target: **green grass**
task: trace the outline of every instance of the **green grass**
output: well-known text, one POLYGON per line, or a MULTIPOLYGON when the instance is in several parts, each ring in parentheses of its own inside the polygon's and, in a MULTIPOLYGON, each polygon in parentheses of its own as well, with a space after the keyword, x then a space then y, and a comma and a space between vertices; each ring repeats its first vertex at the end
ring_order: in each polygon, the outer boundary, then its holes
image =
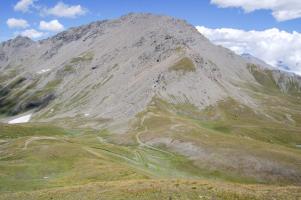
POLYGON ((63 74, 70 74, 75 72, 75 70, 72 65, 65 65, 63 69, 61 70, 65 73, 63 74))
POLYGON ((0 138, 3 139, 12 139, 21 137, 34 136, 46 136, 67 135, 71 132, 64 129, 57 127, 52 126, 45 124, 36 124, 38 125, 33 124, 27 125, 29 124, 23 125, 14 125, 0 124, 0 138))
POLYGON ((44 98, 50 95, 54 95, 55 92, 57 88, 61 83, 63 81, 60 79, 55 79, 53 80, 48 82, 43 88, 43 89, 38 90, 31 94, 26 101, 43 101, 44 98))
POLYGON ((92 52, 87 52, 82 54, 78 57, 76 57, 71 60, 71 64, 75 64, 81 62, 87 62, 92 61, 94 57, 94 53, 92 52))
POLYGON ((4 87, 0 86, 0 114, 4 115, 8 115, 10 116, 22 113, 32 109, 39 109, 42 107, 47 105, 50 101, 54 99, 56 89, 59 85, 61 83, 61 79, 56 79, 47 83, 42 89, 37 87, 39 80, 35 78, 27 80, 23 77, 16 77, 4 87))
MULTIPOLYGON (((191 165, 198 169, 198 173, 194 175, 208 179, 216 179, 233 182, 246 183, 274 183, 278 184, 291 183, 298 183, 300 180, 297 175, 301 173, 301 166, 298 164, 300 160, 300 150, 296 148, 296 144, 301 143, 301 127, 288 126, 284 126, 283 123, 277 123, 264 115, 255 112, 250 107, 240 104, 232 99, 219 102, 216 106, 211 106, 204 110, 200 110, 190 104, 171 104, 155 97, 146 110, 137 115, 137 120, 132 123, 133 130, 127 133, 133 137, 128 136, 125 141, 136 140, 133 136, 139 132, 145 130, 140 139, 146 142, 154 138, 168 138, 174 141, 178 141, 177 146, 162 146, 159 141, 156 145, 162 149, 175 152, 175 147, 182 150, 176 151, 192 161, 191 165), (185 145, 192 145, 199 148, 196 155, 202 155, 198 158, 194 158, 194 150, 185 150, 185 145), (261 165, 262 171, 255 170, 251 165, 261 165), (295 170, 293 173, 287 172, 287 168, 295 170)), ((187 160, 184 169, 193 174, 194 170, 187 167, 189 162, 187 160)))
POLYGON ((115 151, 117 156, 119 150, 126 154, 126 149, 118 150, 118 147, 110 146, 106 145, 102 146, 96 138, 96 135, 89 135, 89 131, 84 130, 79 134, 75 131, 71 131, 46 125, 30 124, 32 125, 13 126, 1 125, 0 135, 2 142, 0 157, 0 191, 29 191, 39 189, 84 184, 97 181, 130 180, 128 179, 147 178, 143 173, 139 174, 126 164, 119 161, 119 157, 114 158, 111 154, 105 153, 104 150, 97 150, 102 148, 112 152, 115 151))
POLYGON ((17 105, 20 101, 20 97, 25 93, 28 88, 29 87, 24 87, 24 83, 26 80, 25 78, 21 76, 17 76, 16 78, 12 79, 12 81, 8 81, 7 83, 2 86, 0 86, 0 113, 3 114, 9 115, 16 114, 16 109, 17 105))
MULTIPOLYGON (((247 67, 252 74, 256 81, 262 86, 259 90, 263 90, 266 93, 276 95, 274 94, 284 93, 287 95, 297 96, 301 96, 301 88, 296 79, 280 73, 276 76, 280 76, 278 80, 276 80, 273 74, 273 73, 277 73, 269 69, 262 69, 256 65, 252 64, 248 64, 248 66, 247 67)), ((253 89, 257 90, 259 89, 253 86, 253 89)))
POLYGON ((300 190, 299 188, 291 187, 271 187, 260 185, 248 186, 244 186, 232 184, 226 184, 197 180, 190 180, 176 179, 168 180, 161 179, 157 180, 141 180, 117 181, 94 183, 81 186, 70 187, 50 190, 42 190, 33 192, 5 193, 1 195, 0 199, 27 199, 31 200, 36 199, 64 199, 68 200, 87 199, 99 199, 100 197, 104 199, 135 199, 139 200, 143 199, 147 200, 158 199, 201 199, 208 200, 212 199, 221 200, 250 200, 273 199, 281 200, 292 199, 296 199, 300 190))
MULTIPOLYGON (((212 199, 258 199, 274 197, 278 199, 284 199, 288 197, 294 198, 301 189, 297 187, 280 187, 265 185, 254 185, 258 180, 227 171, 222 168, 211 169, 209 165, 202 165, 184 156, 170 150, 164 146, 152 148, 135 144, 125 145, 115 144, 114 137, 111 132, 105 129, 100 131, 79 129, 73 130, 59 128, 46 124, 6 125, 0 124, 0 199, 69 199, 94 199, 100 195, 106 199, 156 199, 160 198, 185 199, 205 198, 212 199), (31 140, 25 149, 26 143, 31 140)), ((140 135, 142 141, 157 134, 166 136, 168 132, 167 128, 176 123, 185 124, 186 133, 175 132, 172 137, 176 140, 188 141, 193 138, 196 142, 205 138, 204 134, 211 135, 203 145, 208 146, 212 143, 218 148, 229 143, 234 149, 247 150, 239 145, 247 145, 237 138, 234 144, 233 137, 221 127, 217 128, 209 123, 200 125, 196 119, 190 119, 165 107, 166 102, 158 99, 144 113, 140 113, 138 119, 150 113, 161 114, 145 118, 145 123, 136 122, 136 127, 140 124, 137 131, 143 131, 146 127, 151 130, 140 135), (166 108, 157 111, 157 105, 166 108)), ((297 152, 292 151, 289 155, 287 148, 281 147, 276 151, 280 152, 287 151, 286 157, 287 162, 291 162, 290 157, 297 152)), ((278 146, 268 145, 262 146, 255 142, 248 142, 258 147, 272 148, 273 152, 278 146)))
POLYGON ((279 88, 276 82, 273 77, 272 72, 269 70, 264 70, 259 68, 255 65, 253 64, 249 64, 248 67, 249 70, 253 75, 257 82, 261 84, 263 86, 270 89, 276 90, 280 89, 279 88))
POLYGON ((185 73, 192 72, 196 71, 196 68, 193 62, 193 61, 186 57, 184 57, 168 69, 170 70, 168 71, 172 71, 181 72, 185 74, 185 73))
POLYGON ((17 70, 13 69, 13 67, 9 68, 11 69, 5 70, 5 72, 2 72, 0 76, 0 85, 4 84, 8 81, 12 79, 18 75, 18 74, 17 70))

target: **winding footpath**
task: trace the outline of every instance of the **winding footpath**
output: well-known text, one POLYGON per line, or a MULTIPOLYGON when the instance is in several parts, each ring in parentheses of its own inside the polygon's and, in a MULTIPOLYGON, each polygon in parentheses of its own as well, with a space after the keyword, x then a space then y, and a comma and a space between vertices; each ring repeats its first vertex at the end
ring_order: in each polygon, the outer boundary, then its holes
MULTIPOLYGON (((174 154, 170 152, 163 150, 147 144, 143 142, 140 138, 141 134, 146 133, 148 130, 147 126, 145 126, 144 130, 143 130, 139 132, 135 135, 136 140, 139 145, 139 146, 148 148, 153 150, 158 151, 162 153, 168 154, 174 156, 174 154)), ((143 127, 146 116, 143 116, 140 122, 140 126, 143 127)))
POLYGON ((44 140, 55 140, 60 141, 60 140, 54 137, 41 136, 39 137, 32 137, 26 140, 24 145, 23 150, 27 150, 29 144, 35 141, 44 140))

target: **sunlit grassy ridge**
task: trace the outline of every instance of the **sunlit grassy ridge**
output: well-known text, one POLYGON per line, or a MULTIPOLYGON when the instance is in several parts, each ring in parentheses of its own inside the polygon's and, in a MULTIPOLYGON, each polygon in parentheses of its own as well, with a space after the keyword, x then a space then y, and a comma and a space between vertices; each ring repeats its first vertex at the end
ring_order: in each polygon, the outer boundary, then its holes
POLYGON ((119 161, 122 158, 115 157, 105 151, 121 151, 126 155, 126 151, 121 148, 107 145, 101 145, 101 143, 94 134, 92 139, 88 136, 57 128, 43 125, 43 126, 36 125, 32 127, 29 125, 25 126, 1 126, 1 141, 0 166, 1 170, 0 177, 0 191, 14 191, 33 190, 45 188, 59 187, 89 183, 95 181, 112 181, 114 180, 148 178, 142 172, 141 174, 126 164, 119 161))
MULTIPOLYGON (((272 123, 268 120, 264 121, 265 117, 255 113, 249 108, 245 106, 239 105, 233 100, 229 100, 221 102, 216 106, 208 108, 201 112, 192 105, 186 104, 181 104, 173 105, 159 99, 154 99, 152 103, 147 110, 139 115, 137 121, 133 123, 134 130, 138 131, 140 139, 146 143, 151 144, 164 149, 181 154, 193 160, 192 164, 199 169, 198 174, 199 177, 213 178, 230 181, 246 183, 250 182, 281 183, 300 183, 300 150, 294 145, 300 141, 300 128, 287 126, 287 129, 282 124, 272 123), (287 130, 292 130, 288 134, 287 130)), ((132 130, 129 134, 138 134, 132 130)))

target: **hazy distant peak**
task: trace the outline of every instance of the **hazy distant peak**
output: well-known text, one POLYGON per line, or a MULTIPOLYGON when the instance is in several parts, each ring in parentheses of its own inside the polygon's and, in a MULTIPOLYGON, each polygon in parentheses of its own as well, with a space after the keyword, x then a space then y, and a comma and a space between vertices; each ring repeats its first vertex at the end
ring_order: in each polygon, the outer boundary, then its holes
POLYGON ((14 48, 22 46, 28 46, 34 43, 35 42, 28 37, 21 36, 17 36, 16 38, 9 40, 0 44, 3 46, 12 47, 14 48))

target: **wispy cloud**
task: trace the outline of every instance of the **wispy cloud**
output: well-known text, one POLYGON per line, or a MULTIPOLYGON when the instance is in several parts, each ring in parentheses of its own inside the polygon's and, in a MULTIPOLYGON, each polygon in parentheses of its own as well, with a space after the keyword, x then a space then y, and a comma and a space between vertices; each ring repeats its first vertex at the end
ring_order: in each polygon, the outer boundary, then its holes
POLYGON ((32 39, 37 39, 43 37, 47 35, 47 33, 41 32, 34 29, 29 29, 25 30, 18 34, 24 37, 28 37, 32 39))
POLYGON ((284 21, 299 18, 301 17, 301 1, 299 0, 211 0, 211 3, 223 8, 233 7, 240 8, 247 12, 252 12, 256 10, 260 10, 263 9, 267 10, 271 10, 273 16, 279 21, 284 21))
POLYGON ((84 15, 87 13, 87 9, 82 7, 81 5, 68 5, 62 2, 58 2, 54 7, 50 8, 44 8, 42 12, 42 14, 47 15, 52 15, 58 17, 74 18, 80 16, 84 15))
POLYGON ((15 4, 14 9, 15 11, 28 12, 30 8, 31 7, 35 4, 33 3, 37 0, 22 0, 18 1, 16 5, 15 4))

